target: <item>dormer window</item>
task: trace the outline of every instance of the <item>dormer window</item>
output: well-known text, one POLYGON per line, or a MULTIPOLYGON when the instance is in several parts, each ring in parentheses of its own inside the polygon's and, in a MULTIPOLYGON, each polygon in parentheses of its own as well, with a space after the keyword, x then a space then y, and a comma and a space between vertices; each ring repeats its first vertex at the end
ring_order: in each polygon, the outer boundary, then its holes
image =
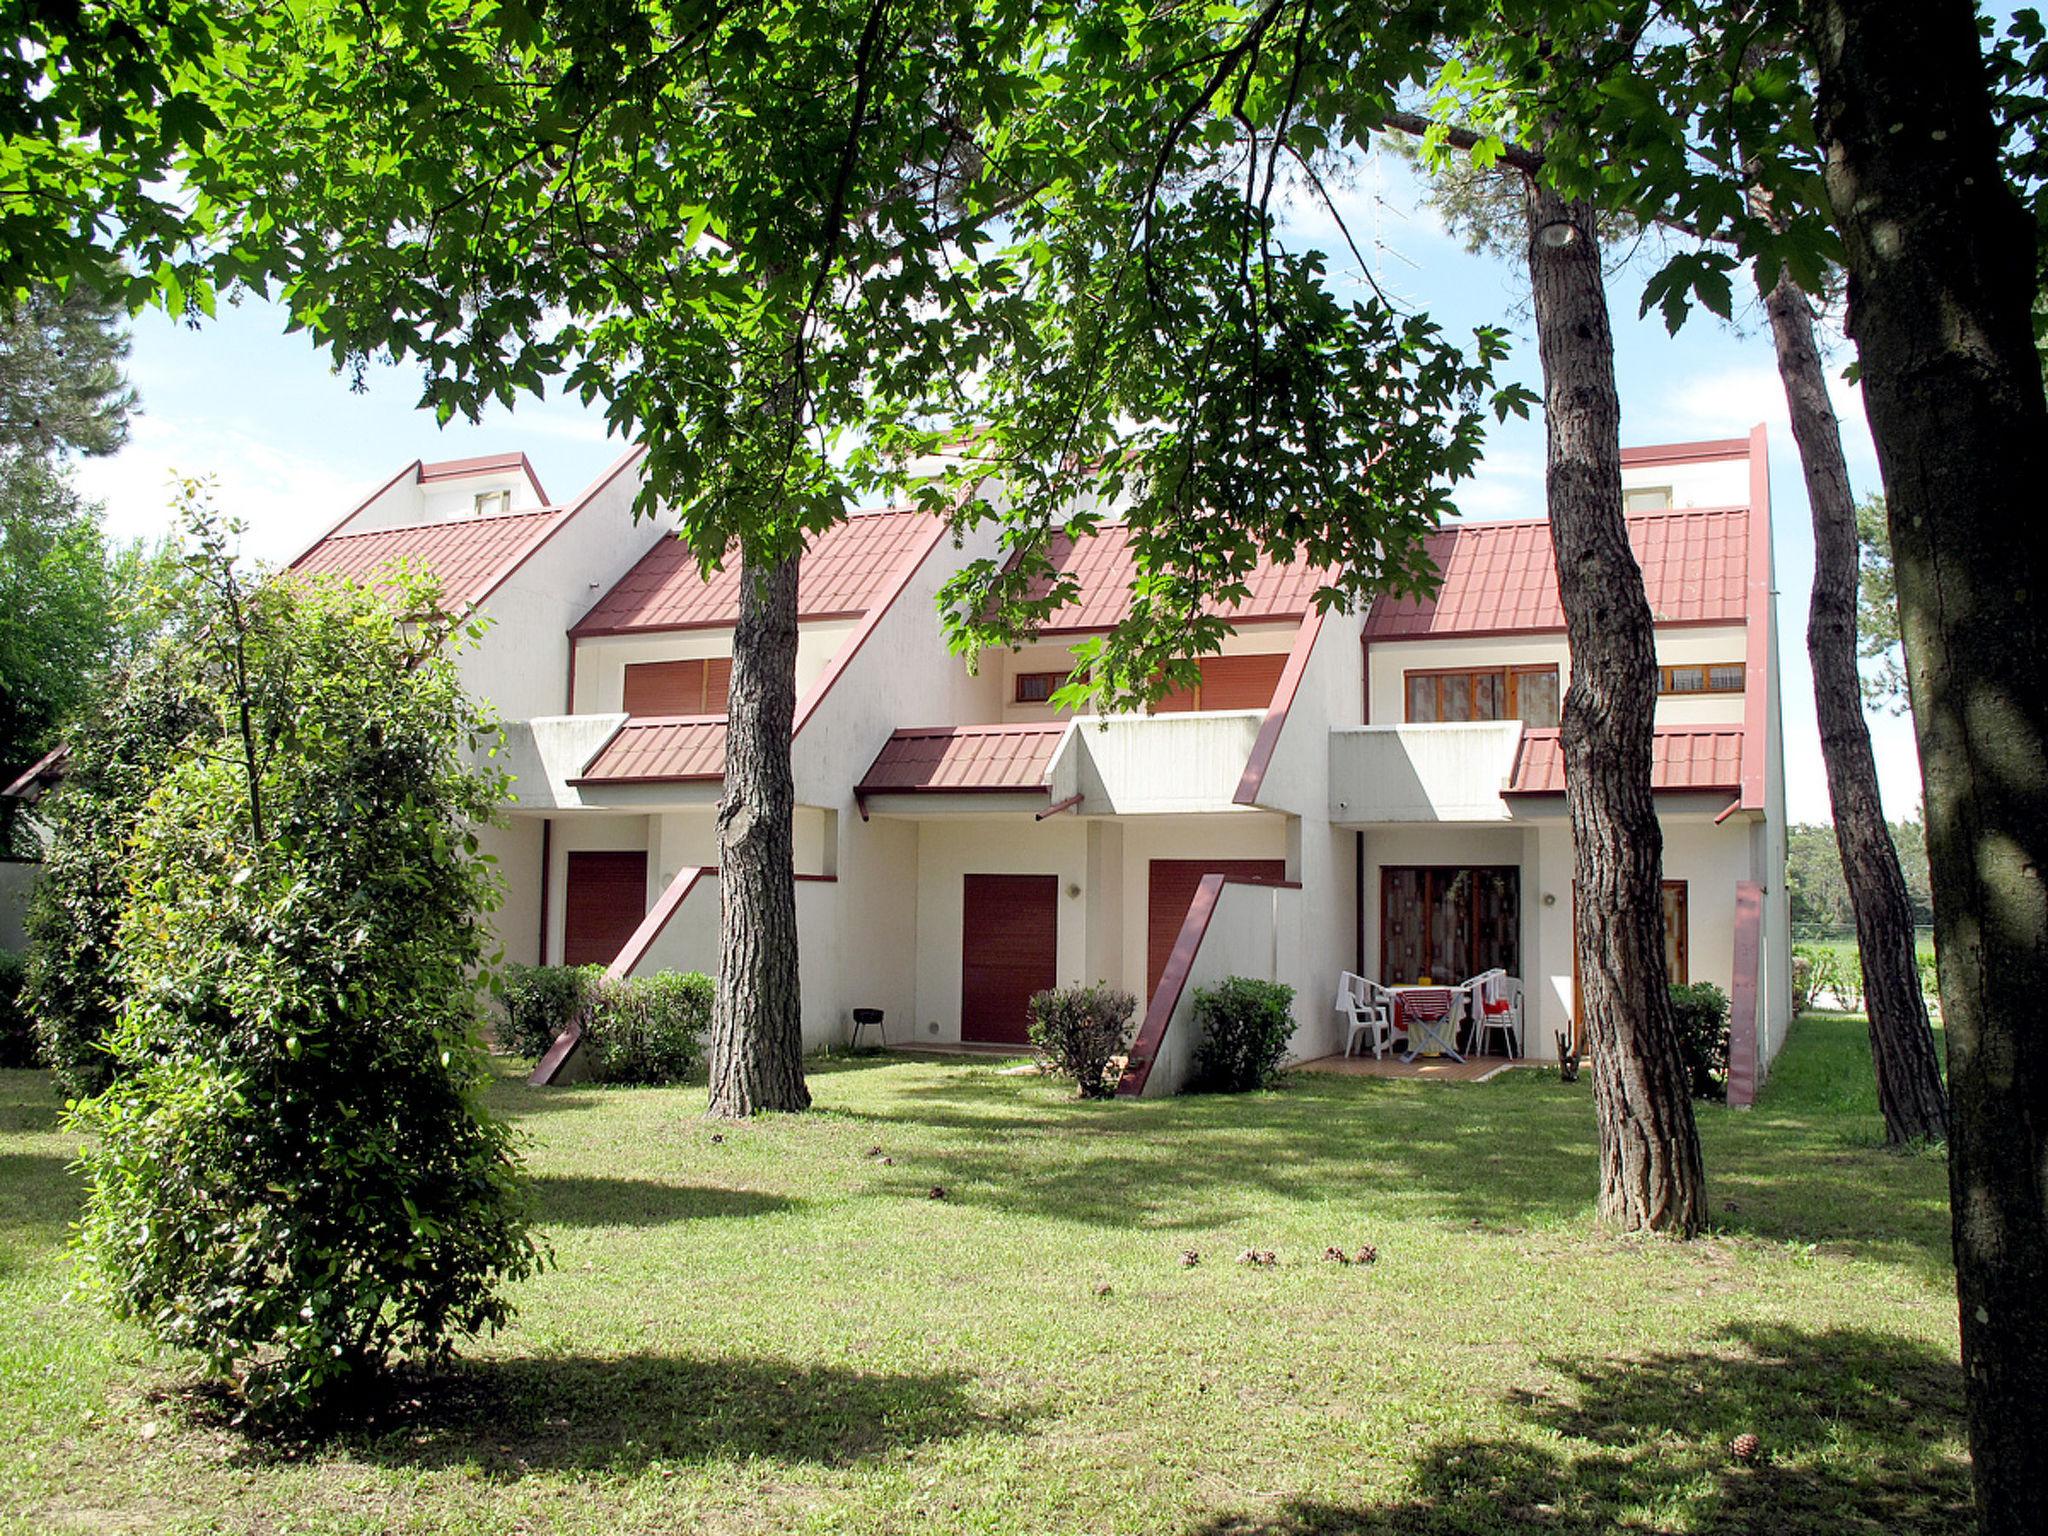
POLYGON ((508 488, 475 493, 473 501, 474 514, 479 517, 503 516, 511 511, 511 492, 508 488))
POLYGON ((1666 485, 1624 489, 1624 506, 1626 512, 1644 512, 1668 510, 1673 507, 1674 487, 1666 485))

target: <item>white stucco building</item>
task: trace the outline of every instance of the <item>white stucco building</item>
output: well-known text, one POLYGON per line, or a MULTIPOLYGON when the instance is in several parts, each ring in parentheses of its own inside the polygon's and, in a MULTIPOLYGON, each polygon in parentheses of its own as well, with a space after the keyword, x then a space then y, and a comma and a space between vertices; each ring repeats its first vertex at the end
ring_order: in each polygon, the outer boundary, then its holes
MULTIPOLYGON (((1082 591, 1032 644, 966 665, 944 646, 934 593, 960 564, 994 549, 988 532, 957 548, 940 521, 911 511, 860 514, 817 540, 802 564, 795 763, 798 900, 806 1045, 844 1040, 853 1007, 881 1008, 892 1044, 1022 1041, 1024 998, 1045 985, 1107 980, 1138 994, 1145 1017, 1126 1091, 1169 1092, 1184 1073, 1192 989, 1227 973, 1275 977, 1297 989, 1296 1055, 1318 1057, 1341 1048, 1332 997, 1338 973, 1453 980, 1497 964, 1524 980, 1529 1054, 1545 1057, 1573 1026, 1572 861, 1555 724, 1569 661, 1545 523, 1458 523, 1431 541, 1445 581, 1437 598, 1317 615, 1313 571, 1262 567, 1222 655, 1204 660, 1202 688, 1141 717, 1067 719, 1044 702, 1069 665, 1068 646, 1116 621, 1128 600, 1129 561, 1116 526, 1060 550, 1082 591)), ((632 517, 638 457, 629 454, 571 503, 551 504, 523 456, 411 465, 308 549, 294 568, 368 577, 397 557, 422 561, 493 623, 462 673, 505 719, 517 803, 492 842, 507 889, 498 932, 511 961, 715 970, 718 887, 714 829, 737 587, 731 571, 706 580, 672 534, 632 517)), ((1743 439, 1630 450, 1624 470, 1632 533, 1658 626, 1657 799, 1664 831, 1667 926, 1674 975, 1719 983, 1734 997, 1738 1103, 1782 1044, 1790 1010, 1784 815, 1765 433, 1743 439)))

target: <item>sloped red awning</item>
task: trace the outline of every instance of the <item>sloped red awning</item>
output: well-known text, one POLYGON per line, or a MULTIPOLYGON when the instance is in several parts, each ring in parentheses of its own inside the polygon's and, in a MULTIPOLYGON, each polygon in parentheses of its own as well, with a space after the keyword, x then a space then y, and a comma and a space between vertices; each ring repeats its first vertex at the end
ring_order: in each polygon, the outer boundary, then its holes
POLYGON ((628 719, 569 783, 578 786, 715 781, 723 778, 728 721, 723 717, 628 719))
POLYGON ((956 726, 896 730, 883 746, 857 788, 856 794, 1018 792, 1044 791, 1046 773, 1066 727, 1064 723, 956 726))
MULTIPOLYGON (((1743 728, 1714 726, 1657 728, 1653 741, 1652 784, 1654 792, 1738 791, 1741 781, 1743 728)), ((1565 791, 1564 760, 1559 732, 1554 729, 1525 729, 1510 782, 1503 793, 1522 795, 1561 794, 1565 791)))

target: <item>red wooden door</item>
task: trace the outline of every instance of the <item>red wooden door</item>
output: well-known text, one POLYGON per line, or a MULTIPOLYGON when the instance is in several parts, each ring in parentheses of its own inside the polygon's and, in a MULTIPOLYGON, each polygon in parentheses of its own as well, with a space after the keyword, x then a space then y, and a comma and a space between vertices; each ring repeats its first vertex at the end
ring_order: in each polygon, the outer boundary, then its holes
POLYGON ((610 964, 635 932, 646 913, 647 855, 643 852, 570 852, 567 857, 563 955, 564 965, 610 964))
POLYGON ((970 874, 964 877, 963 922, 962 1039, 971 1042, 1019 1044, 1028 1042, 1028 1000, 1034 993, 1056 987, 1058 876, 970 874))
POLYGON ((1158 985, 1202 876, 1214 873, 1266 883, 1279 883, 1286 879, 1284 859, 1156 859, 1149 862, 1147 969, 1146 997, 1139 1002, 1142 1009, 1158 985))

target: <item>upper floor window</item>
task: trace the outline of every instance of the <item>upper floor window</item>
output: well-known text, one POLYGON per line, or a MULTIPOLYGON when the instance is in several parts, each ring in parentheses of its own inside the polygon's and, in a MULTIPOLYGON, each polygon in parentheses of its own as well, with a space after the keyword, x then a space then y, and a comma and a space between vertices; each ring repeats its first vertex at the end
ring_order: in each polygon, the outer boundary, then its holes
POLYGON ((622 709, 628 714, 639 717, 719 715, 726 713, 732 663, 726 656, 698 659, 627 664, 623 670, 622 709))
POLYGON ((1199 659, 1200 681, 1193 689, 1178 684, 1152 706, 1155 713, 1268 709, 1286 666, 1287 655, 1279 653, 1206 656, 1199 659))
POLYGON ((1405 674, 1406 718, 1410 723, 1464 722, 1518 719, 1533 727, 1556 727, 1560 717, 1560 683, 1558 666, 1551 665, 1481 669, 1438 669, 1410 671, 1405 674))
POLYGON ((1019 704, 1043 704, 1049 702, 1054 692, 1065 684, 1070 674, 1066 672, 1046 671, 1016 673, 1013 680, 1013 700, 1019 704))
POLYGON ((508 488, 476 493, 473 499, 474 514, 481 517, 505 515, 511 511, 511 492, 508 488))
POLYGON ((1629 512, 1668 510, 1673 507, 1674 490, 1673 486, 1650 486, 1624 489, 1624 509, 1629 512))
POLYGON ((1668 695, 1740 694, 1745 690, 1746 668, 1743 662, 1721 664, 1692 664, 1660 667, 1660 693, 1668 695))

